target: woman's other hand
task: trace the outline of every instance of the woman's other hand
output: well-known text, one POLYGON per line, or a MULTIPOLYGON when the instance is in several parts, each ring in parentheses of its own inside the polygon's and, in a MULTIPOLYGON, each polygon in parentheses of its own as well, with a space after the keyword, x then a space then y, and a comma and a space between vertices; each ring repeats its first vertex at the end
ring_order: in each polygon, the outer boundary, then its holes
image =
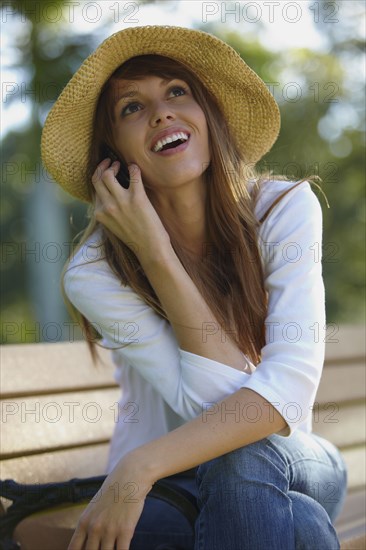
POLYGON ((98 166, 92 178, 92 182, 96 191, 95 215, 96 219, 112 232, 132 250, 139 259, 152 258, 162 253, 171 246, 169 236, 157 213, 146 194, 142 181, 140 168, 135 164, 129 165, 130 185, 128 189, 123 188, 119 183, 116 177, 120 168, 120 162, 116 161, 111 164, 111 159, 104 159, 98 166))
POLYGON ((67 550, 110 550, 114 549, 121 550, 129 550, 132 537, 139 519, 142 513, 146 497, 151 489, 154 481, 149 480, 145 472, 138 470, 136 464, 125 456, 107 477, 100 489, 87 506, 80 518, 67 550))

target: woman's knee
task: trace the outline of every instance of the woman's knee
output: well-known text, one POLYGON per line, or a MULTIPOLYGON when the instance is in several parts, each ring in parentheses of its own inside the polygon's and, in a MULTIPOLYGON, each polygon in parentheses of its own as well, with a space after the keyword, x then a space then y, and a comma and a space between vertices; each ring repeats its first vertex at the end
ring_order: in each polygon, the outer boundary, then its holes
POLYGON ((205 498, 212 495, 218 496, 221 492, 227 497, 231 495, 239 496, 245 493, 246 499, 252 502, 260 497, 262 487, 279 487, 284 493, 288 490, 287 470, 286 465, 271 446, 267 445, 267 438, 235 450, 200 465, 198 469, 196 478, 200 497, 205 498))
POLYGON ((288 495, 290 496, 292 503, 292 507, 294 530, 296 545, 296 550, 311 550, 314 548, 321 548, 325 550, 338 550, 340 546, 336 532, 324 507, 315 500, 307 495, 293 491, 289 491, 288 495))
POLYGON ((268 548, 288 550, 294 550, 294 535, 292 525, 291 501, 286 494, 288 483, 283 468, 276 468, 271 448, 266 445, 266 441, 262 440, 209 461, 200 466, 197 473, 198 503, 200 510, 199 520, 196 524, 196 538, 202 548, 268 548), (277 486, 283 486, 283 490, 277 486))

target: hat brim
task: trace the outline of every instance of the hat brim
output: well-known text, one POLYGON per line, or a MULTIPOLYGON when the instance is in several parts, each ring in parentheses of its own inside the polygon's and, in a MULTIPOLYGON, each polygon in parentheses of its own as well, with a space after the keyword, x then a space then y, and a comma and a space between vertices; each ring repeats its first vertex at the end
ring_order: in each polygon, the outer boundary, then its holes
POLYGON ((66 86, 48 114, 42 133, 41 151, 44 165, 53 178, 70 194, 83 201, 90 202, 86 177, 93 130, 94 113, 102 87, 117 68, 130 58, 146 54, 157 54, 177 60, 189 68, 213 95, 222 111, 236 144, 246 161, 254 165, 269 151, 278 136, 280 125, 280 115, 278 105, 262 80, 242 59, 236 51, 220 39, 206 32, 171 26, 146 26, 126 29, 114 34, 103 42, 83 63, 66 86))

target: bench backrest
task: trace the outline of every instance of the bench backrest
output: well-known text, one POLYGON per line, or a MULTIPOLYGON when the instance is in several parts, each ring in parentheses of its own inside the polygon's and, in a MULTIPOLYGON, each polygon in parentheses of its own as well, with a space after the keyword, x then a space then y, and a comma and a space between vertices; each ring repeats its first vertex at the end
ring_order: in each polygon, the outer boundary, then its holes
POLYGON ((102 349, 100 354, 104 361, 96 368, 93 364, 85 342, 11 345, 1 347, 1 383, 2 397, 1 402, 2 424, 1 453, 1 479, 14 478, 19 482, 28 483, 59 481, 75 477, 82 477, 103 474, 105 470, 109 442, 114 426, 120 392, 113 378, 113 370, 108 351, 102 349))
MULTIPOLYGON (((0 347, 1 363, 1 406, 2 420, 1 457, 1 479, 12 478, 24 483, 47 482, 103 474, 107 459, 108 445, 118 412, 117 407, 120 392, 113 378, 113 368, 108 351, 101 349, 102 364, 95 368, 85 342, 65 343, 9 345, 0 347)), ((326 356, 323 374, 313 411, 313 431, 335 443, 343 453, 349 469, 349 491, 359 495, 365 483, 365 326, 347 326, 339 327, 330 325, 327 332, 326 356)))

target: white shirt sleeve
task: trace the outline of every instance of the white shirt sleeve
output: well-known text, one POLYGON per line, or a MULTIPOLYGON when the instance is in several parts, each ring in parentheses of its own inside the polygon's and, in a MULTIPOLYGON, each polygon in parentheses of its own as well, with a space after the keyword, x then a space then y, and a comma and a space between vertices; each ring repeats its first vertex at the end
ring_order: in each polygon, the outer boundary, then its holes
POLYGON ((284 418, 288 426, 280 435, 289 435, 312 414, 312 407, 320 379, 324 361, 326 321, 325 316, 325 295, 322 274, 322 213, 320 204, 307 181, 292 190, 275 206, 260 230, 259 241, 264 265, 265 287, 268 292, 268 314, 266 320, 266 342, 262 350, 261 361, 247 382, 246 387, 253 390, 270 402, 284 418))

